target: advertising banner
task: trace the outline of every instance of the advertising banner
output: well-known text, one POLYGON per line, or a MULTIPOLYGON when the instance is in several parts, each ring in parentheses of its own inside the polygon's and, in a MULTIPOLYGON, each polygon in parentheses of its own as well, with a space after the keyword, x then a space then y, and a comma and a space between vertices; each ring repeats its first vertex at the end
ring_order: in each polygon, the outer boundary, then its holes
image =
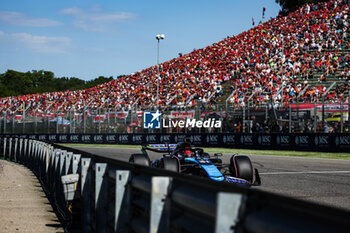
MULTIPOLYGON (((347 107, 349 107, 347 103, 345 104, 344 102, 343 106, 340 104, 324 104, 324 111, 329 113, 340 112, 342 108, 344 112, 348 112, 349 108, 347 107)), ((313 110, 315 106, 314 104, 298 104, 300 105, 295 104, 291 104, 291 107, 292 111, 296 111, 297 109, 302 110, 313 110)), ((318 112, 322 112, 322 104, 316 104, 316 108, 318 112)), ((289 107, 288 104, 287 107, 289 107)))
POLYGON ((288 150, 311 151, 342 152, 348 152, 350 148, 350 134, 327 133, 313 134, 254 134, 224 133, 170 134, 172 133, 164 134, 157 133, 143 134, 138 134, 10 134, 0 135, 0 137, 9 137, 13 136, 22 138, 33 139, 54 143, 72 143, 95 144, 120 144, 131 145, 154 144, 172 144, 184 141, 185 139, 191 141, 192 145, 196 147, 212 147, 233 148, 256 149, 262 150, 266 149, 271 150, 288 150))
POLYGON ((172 118, 191 119, 193 119, 195 116, 195 111, 193 110, 189 110, 191 111, 171 111, 170 116, 172 118))

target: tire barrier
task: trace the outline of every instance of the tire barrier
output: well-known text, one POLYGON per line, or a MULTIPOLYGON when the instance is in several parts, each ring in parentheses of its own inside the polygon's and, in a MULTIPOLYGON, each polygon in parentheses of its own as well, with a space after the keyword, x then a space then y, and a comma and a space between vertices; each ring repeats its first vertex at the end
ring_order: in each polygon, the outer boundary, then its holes
POLYGON ((131 164, 121 161, 101 157, 85 152, 36 140, 10 137, 0 137, 0 156, 5 159, 24 164, 32 169, 42 183, 43 188, 51 199, 54 206, 71 224, 67 228, 67 232, 140 232, 205 232, 227 233, 232 232, 250 233, 299 232, 336 232, 341 233, 349 232, 350 226, 350 212, 317 204, 290 198, 257 190, 244 186, 212 181, 198 177, 185 175, 169 171, 131 164), (62 180, 74 180, 70 178, 77 175, 79 179, 74 185, 75 189, 72 202, 65 199, 66 190, 62 184, 62 180))
POLYGON ((138 145, 146 143, 175 143, 181 141, 185 138, 190 138, 193 145, 203 147, 245 148, 250 149, 265 149, 267 148, 275 150, 289 150, 293 147, 293 150, 308 151, 343 152, 350 152, 350 134, 346 133, 302 134, 247 134, 215 133, 210 134, 40 134, 0 135, 4 137, 16 137, 39 140, 51 143, 78 143, 101 144, 115 144, 138 145))

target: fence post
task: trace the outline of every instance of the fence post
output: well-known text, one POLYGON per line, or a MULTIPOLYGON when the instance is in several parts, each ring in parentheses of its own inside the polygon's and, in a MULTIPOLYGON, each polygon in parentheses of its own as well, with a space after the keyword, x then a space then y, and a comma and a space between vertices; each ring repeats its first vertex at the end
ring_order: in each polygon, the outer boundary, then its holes
POLYGON ((66 155, 65 167, 65 171, 64 175, 70 174, 70 170, 72 169, 70 169, 72 164, 73 154, 72 152, 67 152, 66 155))
POLYGON ((28 140, 28 144, 27 159, 29 167, 30 168, 32 168, 33 159, 31 158, 33 157, 32 154, 32 149, 33 145, 32 144, 32 140, 30 139, 28 140))
POLYGON ((325 125, 324 127, 325 116, 324 115, 325 113, 324 100, 325 102, 324 97, 323 95, 322 102, 322 124, 321 122, 322 126, 322 131, 324 131, 324 129, 325 125))
POLYGON ((3 133, 6 134, 7 120, 7 110, 5 110, 4 119, 4 125, 3 129, 4 129, 3 133))
POLYGON ((72 119, 71 108, 70 108, 68 113, 69 117, 69 123, 70 121, 69 128, 69 132, 71 135, 72 131, 72 119))
POLYGON ((116 114, 117 116, 116 111, 116 105, 114 108, 114 130, 116 134, 117 132, 117 117, 116 114))
POLYGON ((130 189, 126 186, 130 179, 130 171, 126 170, 117 170, 116 173, 116 183, 115 188, 116 186, 115 195, 115 215, 114 228, 114 232, 128 232, 127 228, 128 228, 129 219, 130 215, 130 189))
POLYGON ((24 139, 23 151, 23 155, 22 160, 23 160, 23 164, 26 163, 28 155, 28 149, 27 151, 28 147, 28 139, 24 139))
POLYGON ((11 162, 12 154, 12 138, 13 137, 9 138, 9 159, 11 162))
POLYGON ((34 109, 34 132, 36 135, 37 131, 37 122, 36 109, 34 109))
POLYGON ((15 132, 15 120, 17 111, 16 109, 12 116, 12 134, 16 133, 15 132))
POLYGON ((73 158, 72 171, 73 174, 77 174, 78 172, 79 164, 81 159, 81 155, 79 154, 73 154, 73 158))
POLYGON ((50 163, 53 156, 53 146, 49 145, 50 144, 45 144, 45 164, 44 168, 45 174, 45 181, 48 188, 50 183, 49 184, 50 168, 50 163))
POLYGON ((56 199, 58 193, 57 186, 60 185, 60 180, 61 174, 59 172, 59 168, 60 156, 62 152, 63 151, 59 150, 55 153, 54 162, 53 177, 54 183, 53 181, 54 196, 56 199))
POLYGON ((240 214, 240 209, 242 205, 244 199, 242 194, 234 193, 228 193, 220 192, 217 196, 216 222, 215 227, 215 232, 218 233, 235 233, 237 229, 237 223, 239 222, 240 214))
POLYGON ((59 150, 60 149, 56 149, 51 146, 51 152, 50 150, 51 155, 48 162, 48 172, 47 170, 48 176, 48 180, 50 193, 54 192, 53 191, 54 183, 55 180, 54 175, 56 153, 57 154, 59 150))
POLYGON ((242 115, 243 113, 242 126, 242 132, 245 133, 245 106, 242 106, 242 110, 243 112, 242 115))
POLYGON ((15 142, 14 153, 14 160, 17 164, 17 158, 18 144, 18 138, 15 138, 15 142))
POLYGON ((35 141, 31 139, 30 142, 30 152, 29 150, 30 161, 31 169, 33 169, 35 167, 36 159, 35 153, 36 147, 35 147, 36 145, 35 141))
POLYGON ((28 149, 29 161, 31 167, 34 160, 34 152, 33 154, 34 150, 34 143, 32 139, 30 139, 29 142, 29 147, 28 149))
POLYGON ((34 166, 34 168, 37 172, 38 175, 39 173, 39 179, 40 177, 40 161, 41 163, 40 159, 41 151, 41 146, 39 141, 35 141, 35 152, 36 162, 36 166, 34 166))
POLYGON ((41 167, 40 165, 41 177, 42 181, 43 181, 46 175, 46 160, 47 156, 46 151, 47 147, 46 149, 46 143, 42 142, 41 143, 41 167))
POLYGON ((36 171, 37 169, 37 173, 38 175, 40 181, 41 179, 41 177, 42 173, 41 175, 42 161, 42 142, 36 141, 36 145, 37 149, 36 151, 37 163, 35 167, 36 171))
POLYGON ((19 141, 19 146, 18 157, 18 161, 22 163, 23 163, 23 145, 24 141, 23 138, 20 138, 19 141))
POLYGON ((67 175, 65 173, 64 167, 65 165, 66 154, 67 156, 67 151, 63 150, 64 151, 61 151, 60 157, 59 172, 59 176, 67 175))
POLYGON ((56 107, 56 133, 59 134, 59 113, 56 107))
POLYGON ((251 133, 251 124, 250 123, 251 119, 249 118, 251 118, 250 113, 250 100, 248 100, 247 110, 247 114, 248 128, 247 126, 248 130, 248 133, 251 133))
MULTIPOLYGON (((292 107, 290 103, 289 108, 289 133, 292 133, 292 107)), ((298 120, 298 115, 297 118, 298 120)))
POLYGON ((37 141, 33 140, 32 141, 32 148, 33 162, 32 169, 35 170, 37 166, 38 161, 37 158, 38 145, 37 141))
POLYGON ((86 131, 86 107, 84 104, 83 112, 84 110, 83 115, 83 132, 85 135, 86 131))
POLYGON ((4 142, 3 155, 5 161, 6 159, 6 153, 7 139, 8 138, 4 137, 4 142))
POLYGON ((167 198, 170 188, 172 182, 172 178, 168 177, 152 177, 152 186, 151 205, 150 228, 149 232, 153 233, 164 232, 164 233, 169 232, 169 228, 170 202, 167 198))
POLYGON ((101 111, 99 107, 98 109, 98 113, 97 111, 98 117, 98 133, 101 134, 101 111))
POLYGON ((96 227, 96 231, 100 233, 103 233, 107 231, 106 205, 108 204, 108 193, 107 195, 108 189, 107 184, 108 180, 105 176, 107 169, 107 164, 105 163, 96 163, 95 168, 95 205, 96 227))
POLYGON ((350 129, 350 90, 348 87, 348 95, 349 93, 348 100, 348 112, 347 110, 348 114, 348 119, 347 117, 348 121, 347 119, 348 125, 348 133, 350 129))
POLYGON ((318 118, 317 113, 317 103, 314 103, 314 133, 317 133, 317 116, 318 118))
POLYGON ((91 225, 90 227, 91 221, 91 171, 90 167, 91 163, 91 159, 89 158, 82 158, 81 161, 81 187, 82 207, 82 232, 91 232, 91 225))
POLYGON ((25 122, 26 116, 26 110, 25 101, 23 104, 22 119, 23 123, 22 121, 22 134, 26 133, 25 132, 25 124, 26 120, 25 122))
POLYGON ((340 122, 341 126, 340 124, 341 129, 340 127, 340 133, 343 133, 343 122, 344 118, 343 113, 344 113, 343 106, 344 108, 343 102, 342 100, 341 105, 341 111, 340 109, 341 113, 341 118, 340 122))

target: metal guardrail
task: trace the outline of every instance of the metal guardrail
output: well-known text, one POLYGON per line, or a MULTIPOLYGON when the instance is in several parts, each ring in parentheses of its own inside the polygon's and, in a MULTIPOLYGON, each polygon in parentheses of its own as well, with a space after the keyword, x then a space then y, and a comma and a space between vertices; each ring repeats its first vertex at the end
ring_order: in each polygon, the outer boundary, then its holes
POLYGON ((343 210, 285 197, 253 189, 248 187, 217 182, 200 178, 147 167, 139 166, 116 160, 101 157, 74 149, 30 139, 3 137, 0 140, 0 155, 5 159, 24 164, 32 169, 42 183, 43 187, 57 211, 66 219, 73 216, 71 228, 75 231, 90 232, 213 232, 221 233, 234 232, 264 233, 285 232, 348 232, 350 228, 350 212, 343 210), (61 179, 65 174, 79 174, 80 178, 76 190, 78 198, 72 203, 65 202, 61 179), (71 216, 68 204, 72 204, 73 212, 71 216), (74 215, 80 216, 75 220, 74 215))

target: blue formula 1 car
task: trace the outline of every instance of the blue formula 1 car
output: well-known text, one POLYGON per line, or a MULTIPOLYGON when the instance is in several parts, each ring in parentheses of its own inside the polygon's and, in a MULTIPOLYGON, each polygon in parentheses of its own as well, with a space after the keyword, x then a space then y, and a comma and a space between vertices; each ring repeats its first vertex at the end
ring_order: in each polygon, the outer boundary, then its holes
POLYGON ((229 165, 223 165, 221 157, 224 156, 220 153, 217 153, 212 156, 202 150, 204 149, 192 147, 190 143, 185 141, 177 144, 164 144, 142 145, 142 154, 132 154, 129 159, 130 163, 164 169, 185 174, 207 177, 215 181, 253 185, 260 185, 261 183, 260 177, 257 169, 254 169, 250 159, 247 156, 235 154, 231 156, 229 165), (150 159, 146 150, 161 153, 166 153, 161 157, 152 161, 150 159))

